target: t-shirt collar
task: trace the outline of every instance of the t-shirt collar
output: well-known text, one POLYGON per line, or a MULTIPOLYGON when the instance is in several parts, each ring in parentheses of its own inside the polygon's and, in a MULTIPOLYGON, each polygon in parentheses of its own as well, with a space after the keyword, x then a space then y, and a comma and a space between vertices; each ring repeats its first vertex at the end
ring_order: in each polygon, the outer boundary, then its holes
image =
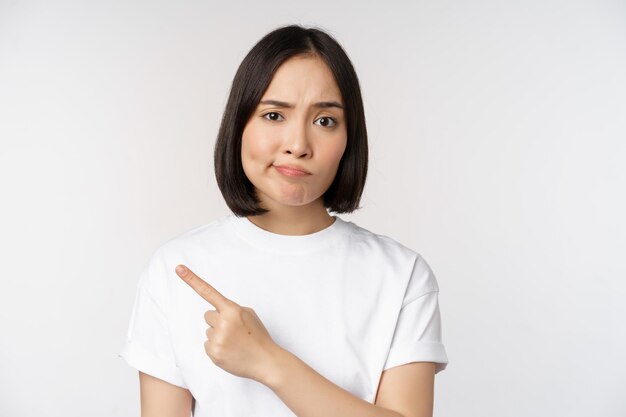
POLYGON ((335 219, 332 224, 321 230, 310 234, 302 235, 286 235, 274 233, 259 227, 246 217, 239 217, 232 213, 227 216, 227 223, 232 226, 238 236, 249 243, 262 249, 273 252, 292 253, 311 252, 325 249, 335 244, 339 239, 350 228, 350 223, 337 216, 331 216, 335 219))

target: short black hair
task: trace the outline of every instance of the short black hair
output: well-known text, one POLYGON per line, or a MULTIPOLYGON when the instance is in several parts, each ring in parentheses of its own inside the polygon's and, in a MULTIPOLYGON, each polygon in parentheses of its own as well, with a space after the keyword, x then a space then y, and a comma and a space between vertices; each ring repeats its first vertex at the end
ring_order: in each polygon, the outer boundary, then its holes
POLYGON ((366 180, 368 165, 368 149, 366 125, 361 93, 357 75, 349 58, 338 42, 329 34, 317 27, 306 28, 300 25, 286 25, 278 28, 265 35, 244 57, 235 75, 222 119, 214 150, 214 165, 217 183, 227 205, 239 217, 259 215, 270 211, 259 206, 260 202, 254 191, 254 186, 244 173, 241 157, 242 134, 246 124, 270 83, 277 68, 286 60, 294 56, 320 56, 329 67, 341 92, 347 124, 347 144, 333 181, 323 196, 324 206, 334 213, 348 213, 358 209, 366 180))

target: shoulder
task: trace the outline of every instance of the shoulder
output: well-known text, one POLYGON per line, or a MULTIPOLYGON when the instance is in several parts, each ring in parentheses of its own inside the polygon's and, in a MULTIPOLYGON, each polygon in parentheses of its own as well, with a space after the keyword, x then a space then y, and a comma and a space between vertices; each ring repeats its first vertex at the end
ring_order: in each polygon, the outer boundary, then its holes
POLYGON ((204 257, 219 250, 224 245, 225 241, 229 238, 227 224, 229 215, 224 215, 207 223, 196 226, 167 239, 157 246, 150 256, 150 263, 169 262, 175 261, 179 263, 192 260, 198 257, 204 257))
POLYGON ((361 249, 366 255, 384 257, 388 260, 397 262, 413 264, 420 255, 418 252, 409 247, 397 240, 387 235, 373 232, 350 221, 353 231, 350 236, 350 243, 353 248, 361 249))
POLYGON ((182 232, 166 240, 161 244, 157 248, 154 252, 154 256, 165 256, 171 253, 192 250, 201 247, 205 250, 209 246, 218 244, 225 232, 225 225, 229 215, 224 215, 210 222, 192 228, 182 232))
POLYGON ((391 266, 396 274, 409 277, 405 297, 405 303, 427 293, 439 291, 439 286, 435 275, 429 264, 420 253, 397 240, 387 235, 376 233, 352 223, 354 231, 351 235, 351 245, 363 251, 359 255, 368 260, 381 261, 391 266))
POLYGON ((162 242, 153 250, 144 266, 140 280, 140 284, 148 287, 161 286, 168 281, 178 281, 174 271, 175 266, 182 263, 192 263, 197 259, 205 258, 207 254, 216 251, 225 236, 224 227, 227 216, 223 216, 210 222, 186 230, 162 242))

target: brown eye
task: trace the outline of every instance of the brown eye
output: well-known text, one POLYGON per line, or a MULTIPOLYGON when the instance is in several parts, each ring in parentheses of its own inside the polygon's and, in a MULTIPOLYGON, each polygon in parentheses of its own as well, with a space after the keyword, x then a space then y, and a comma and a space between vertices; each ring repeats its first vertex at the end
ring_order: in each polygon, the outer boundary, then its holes
POLYGON ((268 120, 275 121, 277 121, 276 116, 283 117, 278 113, 274 112, 270 112, 265 114, 264 113, 263 118, 264 118, 268 120), (270 118, 265 117, 267 116, 270 116, 270 118), (269 115, 273 115, 275 117, 273 117, 269 115))
POLYGON ((321 117, 317 120, 323 121, 321 125, 324 127, 334 127, 337 123, 337 122, 334 118, 328 117, 321 117), (330 122, 330 126, 329 124, 330 122))

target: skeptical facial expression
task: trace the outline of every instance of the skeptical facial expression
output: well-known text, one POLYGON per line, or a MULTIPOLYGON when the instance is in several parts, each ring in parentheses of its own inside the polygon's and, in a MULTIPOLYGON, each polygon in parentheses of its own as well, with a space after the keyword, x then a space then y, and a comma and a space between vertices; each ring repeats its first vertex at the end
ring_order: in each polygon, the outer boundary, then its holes
POLYGON ((258 106, 253 112, 244 129, 242 137, 242 163, 245 174, 255 187, 261 201, 273 200, 272 204, 295 206, 306 205, 320 198, 332 183, 347 143, 347 130, 341 94, 330 69, 321 58, 297 56, 286 60, 276 71, 258 106), (277 166, 292 166, 305 172, 300 172, 277 168, 277 166))

